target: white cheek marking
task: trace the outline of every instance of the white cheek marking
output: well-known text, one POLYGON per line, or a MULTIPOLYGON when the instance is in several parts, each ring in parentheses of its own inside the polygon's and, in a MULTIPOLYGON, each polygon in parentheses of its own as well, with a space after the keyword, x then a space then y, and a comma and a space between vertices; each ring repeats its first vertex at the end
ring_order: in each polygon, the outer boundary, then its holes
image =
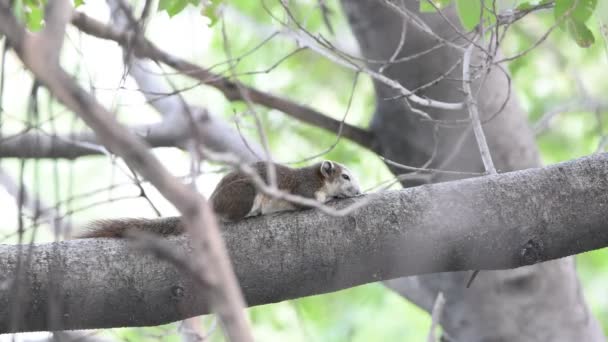
POLYGON ((262 215, 283 211, 293 210, 295 209, 294 205, 284 200, 274 199, 270 197, 263 194, 257 194, 254 200, 252 207, 250 211, 246 216, 246 217, 262 215))
POLYGON ((254 198, 253 204, 251 209, 249 213, 245 216, 247 217, 252 216, 256 216, 260 214, 261 214, 262 209, 262 205, 265 196, 262 194, 257 194, 254 198))
POLYGON ((326 197, 332 197, 340 194, 341 192, 342 183, 339 181, 335 181, 331 183, 328 183, 324 186, 326 197))
POLYGON ((351 181, 353 189, 358 193, 362 192, 361 191, 360 186, 358 182, 355 178, 351 177, 351 181))
POLYGON ((322 188, 322 189, 315 192, 314 195, 316 200, 322 203, 325 203, 327 200, 327 194, 324 188, 322 188))
POLYGON ((268 198, 268 200, 263 203, 261 209, 261 213, 264 214, 274 213, 277 212, 294 210, 295 206, 291 203, 287 201, 284 200, 268 198))
POLYGON ((350 180, 351 181, 345 181, 343 185, 342 185, 344 189, 345 192, 349 192, 353 191, 359 193, 361 192, 359 183, 355 177, 353 177, 352 173, 349 170, 344 172, 349 176, 350 180))

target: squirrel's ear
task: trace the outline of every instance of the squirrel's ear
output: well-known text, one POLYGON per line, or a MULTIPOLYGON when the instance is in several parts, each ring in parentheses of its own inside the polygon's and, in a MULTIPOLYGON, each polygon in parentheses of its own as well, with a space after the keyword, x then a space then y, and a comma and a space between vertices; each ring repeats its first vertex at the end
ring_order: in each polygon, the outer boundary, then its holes
POLYGON ((330 177, 335 171, 335 167, 333 162, 326 160, 321 163, 320 171, 322 175, 326 178, 330 178, 330 177))

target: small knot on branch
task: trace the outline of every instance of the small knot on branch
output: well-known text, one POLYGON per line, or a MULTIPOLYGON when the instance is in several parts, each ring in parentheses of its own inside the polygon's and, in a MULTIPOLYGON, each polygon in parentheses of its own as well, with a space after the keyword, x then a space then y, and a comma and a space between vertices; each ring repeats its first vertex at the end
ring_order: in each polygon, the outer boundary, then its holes
POLYGON ((524 246, 521 252, 522 261, 526 264, 533 264, 541 261, 542 256, 543 252, 543 247, 541 242, 530 239, 524 246))
POLYGON ((171 287, 171 295, 173 299, 180 299, 184 297, 185 293, 185 291, 183 287, 178 285, 171 287))

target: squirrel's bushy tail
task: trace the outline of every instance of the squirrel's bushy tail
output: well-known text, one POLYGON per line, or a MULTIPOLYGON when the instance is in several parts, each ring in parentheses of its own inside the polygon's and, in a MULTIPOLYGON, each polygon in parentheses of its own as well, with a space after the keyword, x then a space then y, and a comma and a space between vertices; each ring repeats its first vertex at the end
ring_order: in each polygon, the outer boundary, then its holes
POLYGON ((137 218, 111 219, 94 221, 87 226, 84 232, 76 236, 75 239, 90 238, 119 238, 123 237, 127 231, 139 231, 158 234, 166 236, 169 235, 178 235, 184 233, 184 227, 180 217, 168 217, 155 219, 137 218))

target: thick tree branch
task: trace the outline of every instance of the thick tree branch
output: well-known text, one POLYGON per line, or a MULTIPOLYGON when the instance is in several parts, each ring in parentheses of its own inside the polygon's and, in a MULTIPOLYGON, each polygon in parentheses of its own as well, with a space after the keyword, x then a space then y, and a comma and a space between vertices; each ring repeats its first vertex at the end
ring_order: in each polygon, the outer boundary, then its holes
POLYGON ((132 48, 135 55, 140 58, 147 58, 161 62, 203 83, 216 88, 223 93, 226 98, 232 101, 239 100, 244 100, 244 93, 251 102, 279 110, 286 114, 299 120, 335 133, 339 131, 342 125, 342 135, 364 147, 374 150, 373 137, 369 131, 340 121, 325 115, 311 108, 265 92, 260 91, 254 88, 232 80, 165 52, 143 37, 135 37, 131 34, 117 30, 81 13, 75 12, 71 22, 83 32, 97 37, 114 41, 123 46, 128 46, 132 48))
MULTIPOLYGON (((315 210, 264 216, 225 226, 223 233, 243 289, 251 306, 337 290, 360 284, 410 275, 449 271, 507 269, 559 258, 607 246, 608 238, 608 154, 599 154, 577 160, 552 166, 375 194, 369 205, 345 217, 332 217, 315 210)), ((21 288, 27 292, 29 301, 21 303, 25 313, 20 332, 48 329, 46 306, 50 275, 48 263, 56 257, 62 269, 60 288, 65 311, 61 316, 63 327, 71 329, 158 325, 209 312, 206 297, 190 278, 176 271, 174 267, 145 253, 135 253, 128 241, 115 239, 90 239, 33 246, 32 260, 21 288)), ((7 303, 12 295, 8 286, 14 277, 19 246, 0 245, 0 333, 9 332, 7 303)), ((186 236, 168 240, 179 251, 190 245, 186 236)), ((340 208, 358 199, 339 201, 340 208)), ((535 286, 553 286, 549 283, 535 286)))

